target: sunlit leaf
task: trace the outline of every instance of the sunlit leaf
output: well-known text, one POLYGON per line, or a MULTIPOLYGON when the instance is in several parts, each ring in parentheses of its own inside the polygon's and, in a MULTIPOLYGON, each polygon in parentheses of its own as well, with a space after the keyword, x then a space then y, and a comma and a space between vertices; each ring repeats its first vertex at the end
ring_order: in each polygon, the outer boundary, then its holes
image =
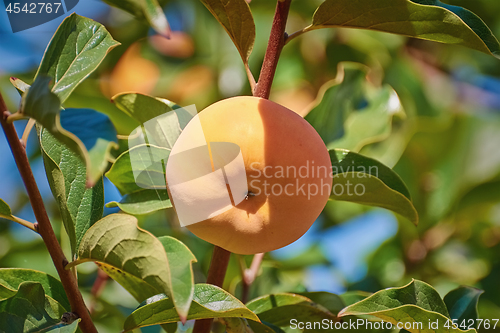
POLYGON ((29 269, 13 268, 0 268, 0 300, 8 298, 14 295, 17 291, 22 283, 27 281, 40 283, 44 290, 45 295, 49 296, 59 303, 65 310, 70 310, 70 305, 61 282, 55 278, 45 273, 29 269))
POLYGON ((48 78, 44 76, 39 76, 31 87, 20 80, 15 78, 11 78, 11 83, 19 89, 29 89, 23 96, 23 104, 20 112, 34 119, 68 149, 76 153, 85 163, 87 184, 90 188, 100 179, 109 162, 111 149, 118 148, 116 130, 108 117, 94 110, 88 109, 71 109, 61 110, 60 105, 57 101, 57 97, 48 88, 48 78), (39 105, 44 105, 40 109, 39 105))
POLYGON ((70 14, 61 24, 54 35, 45 53, 37 73, 37 77, 41 75, 49 76, 54 80, 52 90, 59 98, 62 104, 75 88, 96 69, 110 50, 119 45, 112 37, 103 25, 92 20, 75 14, 70 14))
POLYGON ((166 17, 162 9, 157 0, 102 0, 112 6, 119 8, 128 12, 140 20, 146 20, 156 32, 168 38, 171 31, 166 17))
POLYGON ((465 320, 467 327, 471 326, 477 328, 477 320, 479 317, 477 307, 480 295, 485 291, 470 287, 460 287, 449 292, 444 298, 445 303, 452 319, 456 319, 460 325, 465 320))
POLYGON ((327 83, 322 87, 312 108, 305 118, 313 125, 329 148, 341 148, 353 151, 358 151, 364 146, 371 143, 382 141, 390 135, 392 128, 392 119, 397 114, 403 114, 402 107, 396 92, 389 86, 377 87, 367 81, 368 68, 362 65, 353 63, 342 63, 337 78, 327 83))
MULTIPOLYGON (((175 306, 178 310, 178 313, 182 320, 186 318, 193 298, 194 290, 194 278, 192 268, 193 263, 196 259, 190 250, 181 242, 174 238, 165 236, 158 239, 163 246, 167 258, 171 273, 171 281, 175 306)), ((112 278, 119 283, 137 299, 140 303, 150 297, 154 296, 157 289, 141 279, 133 275, 106 264, 99 263, 99 266, 112 278)))
POLYGON ((367 29, 397 34, 450 44, 458 44, 490 54, 500 58, 500 44, 486 25, 477 15, 461 7, 448 5, 438 0, 381 0, 377 1, 367 0, 327 0, 319 6, 314 15, 312 25, 305 30, 311 30, 332 27, 345 27, 367 29))
POLYGON ((45 296, 44 289, 40 283, 32 282, 24 282, 19 285, 17 292, 10 298, 0 301, 0 331, 5 332, 34 332, 60 324, 60 317, 66 312, 62 306, 51 298, 45 296))
POLYGON ((371 175, 383 181, 387 186, 403 195, 411 200, 411 197, 408 189, 400 177, 391 169, 374 159, 343 149, 334 149, 329 151, 332 164, 332 170, 334 175, 353 172, 360 172, 371 175))
POLYGON ((104 204, 104 190, 102 178, 96 182, 92 188, 87 188, 87 171, 84 163, 77 154, 72 151, 59 141, 47 130, 43 128, 37 127, 39 135, 41 149, 48 180, 52 193, 59 207, 64 225, 70 240, 72 252, 76 253, 81 240, 86 231, 96 222, 102 217, 104 204))
POLYGON ((186 320, 193 297, 195 288, 192 264, 197 261, 194 255, 185 244, 172 237, 166 236, 158 238, 164 247, 171 273, 172 296, 175 306, 182 321, 186 320))
POLYGON ((108 167, 108 165, 112 158, 110 150, 118 148, 117 132, 108 116, 91 109, 79 109, 67 108, 61 112, 60 119, 62 127, 76 136, 83 144, 88 154, 88 163, 85 164, 90 168, 87 172, 89 180, 87 185, 91 185, 96 181, 100 179, 108 167))
MULTIPOLYGON (((220 288, 209 284, 196 284, 195 288, 193 300, 187 319, 226 318, 230 317, 243 318, 259 321, 257 316, 232 295, 220 288)), ((129 331, 141 327, 176 322, 180 320, 176 312, 171 299, 163 295, 157 295, 149 299, 131 314, 126 320, 124 324, 124 330, 129 331)))
POLYGON ((333 190, 330 199, 336 200, 353 202, 365 205, 383 208, 390 210, 406 218, 415 224, 418 224, 418 215, 413 205, 410 200, 400 193, 390 188, 378 178, 364 173, 357 172, 355 173, 345 173, 334 176, 333 181, 333 190))
MULTIPOLYGON (((159 147, 152 145, 141 145, 134 147, 120 155, 105 176, 119 189, 122 194, 128 194, 142 191, 144 196, 145 188, 148 192, 158 190, 165 190, 166 186, 165 165, 170 153, 169 149, 159 147)), ((151 193, 150 197, 155 195, 151 193)))
POLYGON ((248 3, 244 0, 201 0, 202 2, 225 29, 228 34, 237 48, 245 64, 247 63, 255 42, 255 24, 248 3))
POLYGON ((330 156, 332 163, 332 168, 334 176, 333 181, 332 192, 329 199, 351 202, 388 209, 406 218, 415 224, 418 224, 418 215, 411 201, 410 194, 404 183, 396 173, 389 168, 374 160, 355 153, 344 150, 329 150, 330 156))
POLYGON ((161 241, 148 232, 138 227, 136 218, 132 216, 123 214, 113 214, 105 217, 92 226, 83 237, 78 250, 76 261, 70 263, 69 267, 85 262, 92 261, 97 262, 101 268, 139 300, 149 297, 151 293, 158 294, 164 293, 173 297, 181 297, 173 303, 179 307, 177 311, 182 315, 189 304, 189 279, 179 283, 178 279, 187 279, 191 268, 192 255, 182 243, 175 242, 170 239, 163 241, 167 242, 166 249, 161 241), (173 292, 174 285, 179 289, 173 292))
POLYGON ((124 196, 119 202, 113 201, 106 204, 106 207, 119 207, 123 212, 134 215, 142 215, 173 207, 168 195, 168 190, 143 190, 137 192, 131 193, 124 196))
POLYGON ((335 320, 336 316, 323 306, 304 296, 293 294, 281 293, 279 294, 273 294, 262 296, 247 303, 247 307, 259 316, 261 321, 271 323, 277 326, 286 326, 290 324, 290 320, 295 319, 298 321, 320 321, 324 319, 335 320))
POLYGON ((154 97, 138 93, 122 93, 124 94, 119 94, 112 97, 112 102, 123 112, 129 117, 137 121, 138 126, 154 118, 162 115, 170 111, 173 111, 178 106, 174 103, 167 100, 154 97))
MULTIPOLYGON (((447 308, 437 291, 431 286, 418 280, 414 280, 404 287, 396 288, 391 288, 380 291, 355 304, 351 305, 344 309, 339 313, 339 317, 354 315, 371 315, 396 325, 399 323, 411 323, 403 328, 412 333, 418 333, 429 330, 429 322, 438 322, 438 328, 431 330, 436 333, 453 332, 465 332, 463 331, 452 327, 447 308), (444 328, 445 324, 452 328, 444 328), (418 328, 419 323, 422 327, 418 328)), ((468 332, 477 332, 473 329, 465 331, 468 332)))

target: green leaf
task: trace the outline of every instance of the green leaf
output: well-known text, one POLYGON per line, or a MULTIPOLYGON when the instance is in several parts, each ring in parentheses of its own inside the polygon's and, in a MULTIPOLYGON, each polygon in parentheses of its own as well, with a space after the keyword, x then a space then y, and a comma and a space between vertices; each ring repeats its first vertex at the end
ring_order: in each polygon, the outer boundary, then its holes
MULTIPOLYGON (((195 288, 193 300, 187 320, 213 318, 232 318, 230 317, 243 318, 259 321, 257 316, 232 295, 220 288, 209 284, 196 284, 195 288)), ((176 312, 172 301, 164 295, 156 295, 148 300, 131 314, 125 321, 124 326, 124 331, 129 331, 141 327, 176 322, 180 320, 176 312)))
MULTIPOLYGON (((192 253, 183 243, 172 237, 160 237, 159 240, 162 244, 166 254, 171 273, 171 277, 174 301, 179 313, 181 319, 185 320, 193 297, 194 289, 194 280, 192 268, 192 263, 197 261, 192 253)), ((133 275, 125 273, 109 265, 99 264, 100 267, 112 278, 120 284, 127 290, 141 303, 148 298, 156 295, 157 289, 133 275)))
POLYGON ((367 29, 397 34, 444 43, 462 45, 500 58, 500 44, 486 25, 477 15, 463 8, 445 4, 437 0, 381 0, 377 1, 367 0, 327 0, 319 6, 314 15, 312 25, 306 28, 305 31, 333 27, 345 27, 367 29))
POLYGON ((156 32, 168 38, 169 38, 171 31, 166 17, 161 7, 156 0, 143 0, 145 1, 137 0, 102 0, 110 5, 121 9, 130 13, 140 20, 146 20, 156 32))
POLYGON ((118 147, 118 142, 116 129, 108 116, 94 110, 80 108, 76 109, 72 108, 68 108, 61 112, 61 124, 63 128, 77 136, 79 140, 85 147, 87 161, 86 166, 91 169, 87 169, 88 181, 88 186, 92 186, 96 181, 102 178, 103 173, 107 170, 109 162, 114 158, 111 154, 111 150, 118 147))
POLYGON ((13 217, 12 212, 9 205, 4 201, 1 198, 0 201, 0 217, 8 219, 12 219, 13 217))
POLYGON ((182 321, 185 323, 194 294, 194 278, 192 264, 197 261, 194 255, 185 244, 172 237, 166 236, 158 238, 164 247, 171 273, 171 280, 172 298, 175 306, 182 321))
POLYGON ((112 102, 123 112, 129 117, 136 120, 138 126, 154 118, 162 115, 179 107, 174 103, 167 100, 146 95, 138 93, 121 93, 123 94, 118 94, 112 97, 112 102))
POLYGON ((323 85, 314 104, 315 105, 305 118, 318 132, 329 148, 341 148, 353 151, 358 151, 363 147, 371 143, 382 141, 390 135, 392 130, 392 119, 397 114, 403 114, 402 107, 395 91, 389 86, 377 87, 367 81, 368 67, 355 63, 342 63, 339 67, 337 78, 323 85))
POLYGON ((221 318, 222 323, 226 326, 226 332, 229 333, 282 333, 285 332, 278 327, 273 325, 267 325, 263 323, 245 319, 246 318, 231 318, 221 318))
POLYGON ((259 316, 260 320, 262 321, 271 323, 277 326, 285 326, 289 325, 291 319, 295 319, 299 321, 320 321, 324 319, 335 320, 336 316, 323 306, 316 303, 307 297, 296 294, 281 293, 279 294, 273 294, 262 296, 247 303, 247 307, 259 316))
MULTIPOLYGON (((24 86, 29 89, 23 94, 20 111, 22 114, 35 119, 43 126, 53 133, 57 133, 62 130, 59 121, 59 115, 61 107, 61 103, 59 97, 51 91, 49 84, 52 80, 49 76, 41 75, 36 78, 31 87, 27 85, 24 86)), ((61 138, 61 140, 67 140, 71 138, 61 138)), ((76 143, 70 142, 71 146, 76 143)))
POLYGON ((283 270, 293 270, 302 269, 307 266, 316 265, 326 265, 330 263, 330 262, 323 252, 321 248, 318 244, 313 244, 307 249, 298 255, 284 260, 280 260, 279 264, 279 268, 283 270))
POLYGON ((395 191, 399 192, 407 198, 411 200, 411 197, 408 189, 401 178, 391 169, 383 164, 371 158, 343 149, 334 149, 329 151, 332 164, 332 170, 334 175, 353 172, 361 172, 379 178, 382 182, 395 191))
POLYGON ((142 215, 173 207, 168 195, 168 190, 144 190, 125 195, 119 202, 114 201, 106 204, 106 207, 119 207, 124 212, 133 215, 142 215))
POLYGON ((17 89, 18 93, 22 96, 24 92, 28 91, 28 90, 30 87, 31 86, 27 84, 18 78, 14 77, 10 77, 10 81, 13 86, 17 89))
POLYGON ((250 327, 253 331, 255 333, 265 333, 270 332, 281 333, 285 333, 285 331, 279 327, 270 323, 265 322, 261 322, 261 323, 251 320, 247 320, 248 323, 250 327))
POLYGON ((49 76, 55 81, 52 90, 59 98, 62 104, 75 88, 97 68, 109 51, 120 44, 114 40, 104 26, 90 19, 75 14, 71 14, 61 24, 54 35, 45 53, 38 70, 36 76, 43 75, 49 76))
POLYGON ((48 88, 48 78, 42 75, 37 78, 32 87, 15 78, 11 78, 11 83, 18 89, 28 89, 23 98, 22 114, 32 117, 70 150, 74 152, 85 162, 87 183, 88 187, 92 187, 101 177, 108 165, 110 158, 110 149, 118 148, 116 130, 108 117, 96 111, 89 109, 67 109, 61 111, 60 104, 55 102, 56 97, 48 88))
POLYGON ((255 24, 248 3, 244 0, 200 0, 224 28, 232 40, 241 56, 244 63, 247 64, 255 42, 255 24))
POLYGON ((361 291, 348 291, 339 296, 342 300, 344 304, 348 306, 363 300, 373 294, 367 292, 361 291))
MULTIPOLYGON (((105 176, 119 189, 122 194, 128 194, 142 191, 144 194, 144 188, 148 191, 162 190, 166 190, 166 185, 165 166, 170 153, 169 149, 159 147, 157 146, 144 144, 132 148, 120 155, 105 176)), ((155 195, 149 194, 149 198, 155 195)))
POLYGON ((96 222, 102 217, 104 205, 104 190, 102 178, 91 188, 86 188, 86 180, 87 170, 85 165, 77 154, 72 151, 59 141, 48 131, 37 126, 44 164, 49 184, 53 195, 60 209, 62 220, 70 240, 71 247, 73 255, 76 253, 81 240, 86 231, 96 222))
POLYGON ((477 328, 477 320, 479 317, 477 307, 480 295, 485 291, 470 287, 460 287, 451 291, 444 297, 444 301, 446 305, 450 315, 451 319, 456 319, 459 324, 465 321, 469 326, 469 323, 474 323, 473 327, 477 328))
POLYGON ((366 205, 388 209, 406 218, 416 225, 418 224, 418 215, 411 201, 410 194, 404 183, 396 173, 376 160, 351 152, 344 150, 329 150, 330 156, 332 161, 333 181, 332 193, 329 199, 336 200, 353 202, 366 205))
MULTIPOLYGON (((447 323, 452 327, 447 308, 437 291, 431 286, 418 280, 414 280, 407 285, 400 288, 392 288, 383 290, 376 293, 359 302, 349 306, 342 310, 337 316, 342 317, 352 315, 371 315, 396 325, 399 323, 419 323, 423 326, 420 329, 414 326, 410 329, 406 328, 410 332, 415 333, 419 333, 423 331, 430 331, 438 333, 445 332, 464 332, 454 328, 447 329, 443 326, 447 323), (430 330, 429 326, 429 319, 431 323, 438 321, 438 328, 435 330, 430 330)), ((465 332, 476 332, 473 329, 465 332)))
POLYGON ((4 201, 0 198, 0 219, 5 219, 19 223, 22 225, 26 226, 34 230, 34 228, 29 221, 25 221, 13 215, 9 205, 4 201))
POLYGON ((139 126, 130 134, 128 143, 130 149, 119 156, 106 175, 120 191, 124 196, 121 201, 108 203, 109 207, 119 206, 124 212, 136 215, 141 215, 172 207, 166 188, 165 168, 171 149, 185 127, 196 114, 196 110, 191 108, 183 108, 167 100, 140 94, 127 93, 117 95, 113 97, 114 104, 139 126))
MULTIPOLYGON (((141 130, 146 137, 141 140, 148 140, 145 143, 155 144, 165 148, 172 148, 175 142, 183 129, 197 112, 187 110, 168 100, 164 99, 136 93, 125 93, 116 95, 112 99, 116 106, 139 126, 145 125, 142 127, 138 127, 131 135, 132 138, 141 130), (175 111, 172 113, 168 112, 175 111)), ((129 146, 131 149, 135 141, 129 138, 129 146)))
MULTIPOLYGON (((105 217, 92 226, 83 237, 79 247, 76 261, 69 263, 70 267, 83 262, 93 261, 98 263, 107 272, 114 271, 110 276, 132 293, 134 297, 141 299, 143 295, 164 293, 173 297, 181 296, 179 303, 181 316, 185 308, 185 303, 189 301, 185 294, 185 290, 173 291, 173 278, 177 279, 180 274, 184 279, 187 273, 185 264, 180 266, 181 273, 175 268, 170 266, 169 261, 173 260, 178 264, 176 260, 180 257, 184 258, 189 264, 191 259, 185 252, 172 254, 173 258, 169 259, 162 243, 150 233, 138 227, 136 218, 132 216, 123 214, 113 214, 105 217), (141 290, 130 291, 134 288, 140 286, 141 290)), ((179 287, 179 281, 175 281, 175 285, 179 287)), ((184 281, 184 289, 189 281, 184 281)))
POLYGON ((0 331, 5 332, 36 332, 42 329, 54 326, 60 323, 60 318, 65 312, 62 306, 51 298, 45 296, 44 289, 40 283, 32 282, 24 282, 19 285, 17 293, 13 296, 7 299, 0 301, 0 331))
POLYGON ((113 266, 104 263, 96 262, 100 269, 101 269, 112 279, 118 283, 126 290, 139 302, 141 302, 157 294, 157 288, 152 286, 148 283, 143 281, 142 279, 113 266))
POLYGON ((73 333, 77 332, 78 328, 78 325, 81 319, 77 319, 70 324, 61 323, 49 328, 45 329, 39 333, 73 333))
POLYGON ((152 28, 158 33, 162 35, 167 38, 171 38, 170 37, 171 30, 166 17, 162 9, 158 4, 157 0, 143 0, 144 11, 145 15, 149 22, 152 28))
POLYGON ((17 291, 22 283, 27 281, 40 283, 44 290, 45 295, 49 296, 59 303, 64 309, 69 310, 71 309, 70 305, 63 287, 60 281, 53 277, 45 273, 29 269, 11 268, 0 268, 0 300, 8 298, 14 295, 17 291))
POLYGON ((306 292, 297 294, 308 298, 313 301, 313 302, 322 306, 332 313, 337 315, 345 306, 344 302, 341 297, 335 294, 327 292, 306 292))

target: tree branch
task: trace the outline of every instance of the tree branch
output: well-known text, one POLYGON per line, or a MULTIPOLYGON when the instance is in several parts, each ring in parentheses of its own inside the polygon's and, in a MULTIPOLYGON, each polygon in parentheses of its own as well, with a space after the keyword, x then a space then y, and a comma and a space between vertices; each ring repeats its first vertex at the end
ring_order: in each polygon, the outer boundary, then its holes
POLYGON ((0 214, 0 218, 6 219, 17 223, 33 231, 37 232, 35 224, 20 218, 12 215, 10 216, 8 216, 0 214))
MULTIPOLYGON (((215 246, 214 249, 207 278, 207 283, 218 286, 218 287, 222 287, 225 276, 231 253, 228 251, 218 246, 215 246)), ((193 329, 193 333, 206 333, 210 332, 211 324, 212 326, 213 319, 204 319, 196 321, 193 329)))
POLYGON ((250 268, 248 269, 245 268, 242 272, 242 295, 241 300, 243 304, 247 303, 249 294, 250 288, 254 281, 257 276, 261 264, 265 253, 259 253, 254 255, 250 268))
POLYGON ((38 232, 41 236, 46 246, 61 280, 63 286, 71 306, 71 311, 75 313, 82 319, 79 324, 80 329, 85 333, 98 333, 92 321, 81 294, 78 288, 77 280, 71 271, 65 269, 65 266, 68 262, 62 250, 54 232, 46 211, 42 198, 33 175, 25 149, 22 144, 12 123, 7 123, 7 118, 10 116, 3 98, 0 92, 0 121, 26 189, 38 224, 38 232))
POLYGON ((283 48, 286 37, 285 31, 291 0, 278 0, 267 49, 264 59, 258 82, 257 83, 253 95, 257 97, 268 99, 281 52, 283 48))

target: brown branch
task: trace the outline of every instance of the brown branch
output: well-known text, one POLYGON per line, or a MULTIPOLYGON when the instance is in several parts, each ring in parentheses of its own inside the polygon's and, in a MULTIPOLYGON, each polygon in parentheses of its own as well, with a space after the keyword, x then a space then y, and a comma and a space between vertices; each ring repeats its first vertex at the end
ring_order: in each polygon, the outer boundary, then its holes
POLYGON ((254 281, 257 276, 261 264, 265 253, 259 253, 254 255, 251 265, 249 269, 244 269, 242 272, 242 295, 241 300, 244 304, 247 303, 249 294, 250 288, 254 281))
POLYGON ((278 0, 276 10, 269 40, 260 75, 253 94, 254 96, 268 99, 278 63, 280 55, 284 45, 286 36, 285 29, 291 2, 291 0, 278 0))
MULTIPOLYGON (((218 287, 222 287, 230 257, 231 252, 215 245, 214 249, 207 278, 207 283, 218 286, 218 287)), ((214 319, 203 319, 196 321, 193 329, 193 333, 206 333, 210 332, 211 326, 214 319)))
POLYGON ((33 175, 25 149, 12 123, 7 124, 7 118, 10 114, 0 92, 0 121, 26 189, 37 221, 37 230, 44 242, 52 259, 68 298, 71 307, 71 311, 75 313, 82 319, 79 325, 80 329, 85 333, 98 333, 92 321, 81 294, 78 288, 78 284, 76 278, 70 270, 66 270, 65 266, 68 262, 62 250, 54 232, 46 211, 42 198, 33 175))

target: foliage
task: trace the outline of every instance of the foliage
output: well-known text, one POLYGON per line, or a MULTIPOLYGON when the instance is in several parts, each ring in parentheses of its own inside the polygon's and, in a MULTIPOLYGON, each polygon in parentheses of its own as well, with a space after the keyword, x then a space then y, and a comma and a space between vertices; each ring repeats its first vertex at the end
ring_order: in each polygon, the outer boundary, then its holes
MULTIPOLYGON (((142 327, 158 325, 170 332, 188 320, 215 318, 229 332, 289 332, 292 320, 336 323, 360 319, 383 320, 392 324, 438 322, 435 332, 482 332, 500 313, 500 294, 497 284, 500 272, 498 214, 500 159, 496 145, 498 141, 500 99, 499 42, 493 35, 500 23, 491 13, 500 10, 496 2, 482 5, 457 0, 451 5, 432 0, 337 0, 293 2, 289 19, 289 32, 275 78, 271 98, 301 114, 315 128, 329 148, 335 182, 331 200, 309 234, 301 240, 306 246, 266 255, 250 293, 252 300, 244 304, 239 300, 248 258, 234 258, 230 261, 224 288, 202 283, 210 258, 209 246, 179 227, 166 187, 164 167, 174 143, 193 115, 178 105, 203 106, 232 95, 252 94, 253 76, 263 61, 271 10, 275 4, 264 1, 226 0, 170 1, 163 12, 162 1, 103 1, 135 16, 104 24, 71 13, 55 32, 35 73, 19 73, 22 79, 11 77, 11 82, 23 97, 9 121, 30 118, 36 122, 38 140, 27 144, 40 148, 29 154, 32 168, 42 160, 48 184, 44 198, 63 249, 71 255, 68 268, 79 275, 80 287, 87 299, 92 300, 92 314, 100 331, 138 331, 142 327), (328 251, 329 235, 347 236, 345 229, 374 212, 387 215, 397 228, 356 262, 354 244, 336 254, 328 251), (338 285, 317 285, 311 277, 318 268, 328 271, 328 283, 335 280, 338 285), (171 116, 146 134, 145 123, 169 112, 171 116), (336 183, 343 188, 364 189, 363 194, 335 193, 336 183), (343 265, 345 260, 365 272, 353 277, 343 265), (161 73, 158 80, 140 74, 147 69, 161 73), (106 84, 125 86, 119 94, 114 95, 106 84), (97 269, 114 280, 106 283, 97 278, 97 269), (144 22, 150 25, 158 36, 144 30, 144 22), (464 8, 469 5, 485 20, 464 8), (171 33, 166 15, 176 28, 171 33)), ((29 198, 7 179, 9 198, 0 199, 0 267, 0 275, 0 332, 76 332, 79 320, 63 321, 63 315, 71 311, 69 299, 55 273, 41 241, 20 239, 11 221, 36 229, 24 211, 29 198)), ((359 236, 359 244, 382 236, 376 225, 359 236)), ((421 331, 404 326, 409 333, 421 331)), ((115 10, 110 18, 124 14, 115 10)))

